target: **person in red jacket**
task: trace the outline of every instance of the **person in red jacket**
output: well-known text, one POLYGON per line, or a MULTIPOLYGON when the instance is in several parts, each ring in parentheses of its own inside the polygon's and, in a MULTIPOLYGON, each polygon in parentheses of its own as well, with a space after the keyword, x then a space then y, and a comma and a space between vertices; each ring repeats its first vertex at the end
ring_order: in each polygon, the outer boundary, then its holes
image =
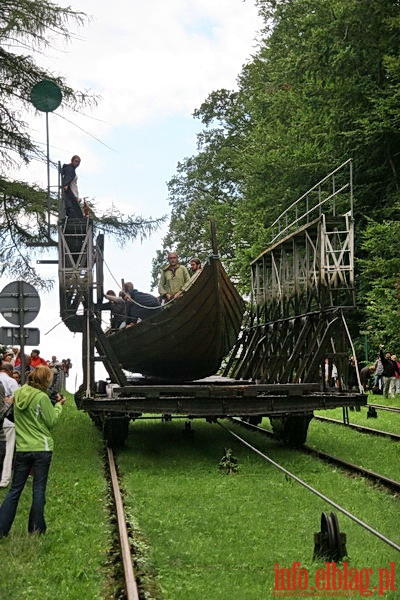
POLYGON ((31 358, 30 362, 30 366, 31 370, 35 368, 40 365, 43 365, 48 366, 46 361, 41 357, 39 356, 41 352, 37 349, 33 349, 31 353, 30 358, 31 358))

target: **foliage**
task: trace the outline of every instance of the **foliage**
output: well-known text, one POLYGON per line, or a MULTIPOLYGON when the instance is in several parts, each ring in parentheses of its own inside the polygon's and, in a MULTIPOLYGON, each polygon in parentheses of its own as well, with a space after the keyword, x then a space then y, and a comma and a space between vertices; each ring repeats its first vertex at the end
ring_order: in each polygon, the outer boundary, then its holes
POLYGON ((84 13, 73 11, 71 7, 61 7, 46 0, 2 0, 0 7, 0 111, 2 117, 0 123, 0 145, 1 151, 0 166, 4 167, 17 162, 20 157, 27 163, 34 157, 43 158, 43 153, 31 137, 28 124, 24 121, 22 115, 34 110, 30 101, 30 92, 34 84, 42 80, 51 80, 60 87, 63 97, 63 104, 72 109, 96 102, 96 98, 86 92, 73 90, 62 77, 57 77, 39 66, 31 56, 32 49, 42 52, 53 45, 56 40, 62 38, 68 41, 72 36, 69 24, 83 25, 87 18, 84 13))
MULTIPOLYGON (((42 80, 50 80, 61 88, 64 108, 75 111, 84 106, 89 107, 97 103, 98 98, 89 92, 72 89, 64 79, 40 67, 31 55, 33 48, 39 56, 60 39, 73 40, 70 25, 83 26, 88 18, 83 12, 75 12, 70 6, 62 7, 47 0, 2 0, 0 8, 0 167, 2 171, 21 162, 29 163, 33 159, 45 160, 45 156, 40 148, 32 138, 28 123, 24 120, 34 110, 30 100, 30 93, 33 85, 42 80)), ((25 280, 40 288, 50 288, 53 282, 42 278, 31 262, 32 244, 38 246, 49 242, 49 236, 54 239, 56 235, 56 226, 48 223, 48 211, 53 216, 57 214, 57 197, 47 198, 47 192, 35 185, 20 181, 12 181, 0 171, 0 275, 6 273, 25 280)), ((112 235, 121 246, 129 240, 139 237, 143 239, 159 226, 163 219, 145 219, 140 216, 122 214, 113 207, 101 215, 98 211, 93 215, 97 229, 112 235)))
MULTIPOLYGON (((247 293, 249 286, 249 263, 270 243, 269 227, 280 213, 324 176, 349 158, 353 158, 356 235, 356 253, 361 257, 357 279, 360 285, 359 301, 368 325, 380 332, 384 325, 383 336, 386 341, 400 348, 400 340, 395 330, 396 318, 390 319, 390 312, 397 314, 398 296, 396 285, 398 273, 391 272, 390 278, 376 277, 366 262, 372 255, 365 243, 379 243, 380 230, 368 226, 371 219, 378 224, 384 222, 395 231, 400 207, 400 16, 398 0, 372 0, 366 3, 355 0, 259 0, 257 4, 265 23, 257 50, 238 75, 238 91, 214 90, 193 115, 201 121, 203 129, 198 135, 198 154, 180 163, 176 176, 170 182, 171 223, 159 256, 172 246, 178 247, 182 256, 190 256, 193 247, 206 250, 205 223, 211 214, 216 217, 221 255, 230 274, 238 277, 241 290, 247 293)), ((398 243, 393 244, 390 253, 396 264, 398 243)))
MULTIPOLYGON (((44 280, 36 270, 31 260, 32 244, 37 245, 42 244, 48 240, 47 205, 47 193, 36 186, 19 181, 9 181, 0 177, 0 275, 12 273, 16 277, 26 281, 40 288, 51 288, 54 283, 50 280, 44 280)), ((111 235, 121 247, 137 237, 145 238, 158 228, 164 218, 145 218, 141 216, 123 214, 112 205, 108 210, 102 213, 92 208, 91 213, 94 223, 95 230, 111 235)), ((52 217, 57 217, 58 209, 58 199, 50 199, 50 210, 52 217)), ((50 237, 55 240, 57 236, 57 226, 51 223, 50 230, 50 237)))
POLYGON ((379 344, 383 344, 397 354, 400 347, 400 334, 398 326, 398 320, 400 316, 399 304, 400 298, 400 254, 398 241, 400 237, 400 221, 387 221, 380 223, 370 220, 362 235, 362 243, 363 257, 359 261, 362 274, 359 293, 361 303, 365 306, 364 315, 363 329, 368 332, 369 345, 378 349, 379 344))

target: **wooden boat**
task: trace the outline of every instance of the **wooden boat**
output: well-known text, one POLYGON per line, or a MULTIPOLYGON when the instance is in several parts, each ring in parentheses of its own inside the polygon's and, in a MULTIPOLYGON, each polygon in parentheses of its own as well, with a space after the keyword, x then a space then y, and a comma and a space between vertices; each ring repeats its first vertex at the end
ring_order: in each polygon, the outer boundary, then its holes
POLYGON ((150 317, 131 327, 112 331, 106 336, 122 368, 131 372, 172 381, 187 381, 203 378, 216 373, 223 359, 234 345, 239 331, 244 310, 244 302, 227 275, 219 259, 214 254, 204 266, 197 277, 192 278, 182 295, 155 309, 150 317))

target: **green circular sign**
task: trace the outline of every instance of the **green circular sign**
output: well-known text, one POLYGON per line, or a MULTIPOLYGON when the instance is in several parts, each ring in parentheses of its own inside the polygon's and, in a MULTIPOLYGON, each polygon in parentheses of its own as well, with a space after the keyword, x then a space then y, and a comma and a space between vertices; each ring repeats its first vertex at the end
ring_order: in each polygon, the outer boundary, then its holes
POLYGON ((43 80, 34 85, 31 90, 30 96, 32 104, 34 105, 37 110, 44 112, 52 112, 58 108, 62 100, 62 94, 58 85, 51 81, 43 80))

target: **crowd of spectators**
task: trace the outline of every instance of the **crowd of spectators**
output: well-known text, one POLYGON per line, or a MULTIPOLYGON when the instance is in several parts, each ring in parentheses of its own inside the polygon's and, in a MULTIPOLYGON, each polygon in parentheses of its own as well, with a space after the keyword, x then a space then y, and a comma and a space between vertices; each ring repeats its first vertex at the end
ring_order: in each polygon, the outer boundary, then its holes
POLYGON ((65 377, 69 377, 69 370, 71 369, 72 365, 70 358, 59 361, 55 355, 51 356, 51 360, 47 360, 40 356, 40 349, 33 349, 30 354, 24 354, 23 361, 21 356, 19 347, 15 346, 11 348, 5 348, 0 354, 0 359, 1 363, 6 363, 12 365, 13 369, 13 376, 19 384, 21 381, 21 373, 22 361, 25 374, 26 375, 39 365, 45 365, 49 366, 56 377, 58 377, 61 382, 60 389, 65 389, 65 377))
MULTIPOLYGON (((391 397, 400 396, 400 363, 396 355, 384 350, 384 346, 381 345, 374 362, 361 368, 355 356, 350 356, 347 369, 347 386, 349 390, 359 389, 360 384, 364 392, 371 392, 375 394, 381 394, 386 398, 391 397)), ((325 380, 328 386, 333 387, 338 386, 338 375, 336 367, 329 359, 325 359, 325 380)))
POLYGON ((365 393, 369 391, 375 394, 382 395, 386 398, 390 397, 393 398, 397 395, 400 395, 400 363, 396 355, 384 350, 384 345, 379 346, 379 352, 376 357, 374 362, 365 366, 359 370, 360 383, 365 393))
POLYGON ((400 361, 398 361, 396 354, 392 354, 388 351, 384 351, 384 347, 380 345, 379 354, 373 366, 374 369, 371 368, 371 377, 369 383, 370 389, 377 394, 381 394, 386 398, 390 397, 394 398, 396 395, 400 395, 400 361))
POLYGON ((29 375, 39 366, 46 366, 50 368, 52 375, 52 382, 48 392, 51 401, 65 388, 65 379, 69 374, 72 364, 69 358, 59 361, 54 354, 49 361, 40 356, 40 349, 33 349, 30 354, 21 355, 19 347, 5 348, 0 354, 0 412, 3 406, 4 415, 0 413, 0 488, 8 487, 11 478, 15 447, 15 429, 11 415, 13 406, 7 407, 7 399, 12 399, 16 390, 20 387, 22 380, 26 381, 29 375), (23 369, 24 378, 20 369, 23 369))

